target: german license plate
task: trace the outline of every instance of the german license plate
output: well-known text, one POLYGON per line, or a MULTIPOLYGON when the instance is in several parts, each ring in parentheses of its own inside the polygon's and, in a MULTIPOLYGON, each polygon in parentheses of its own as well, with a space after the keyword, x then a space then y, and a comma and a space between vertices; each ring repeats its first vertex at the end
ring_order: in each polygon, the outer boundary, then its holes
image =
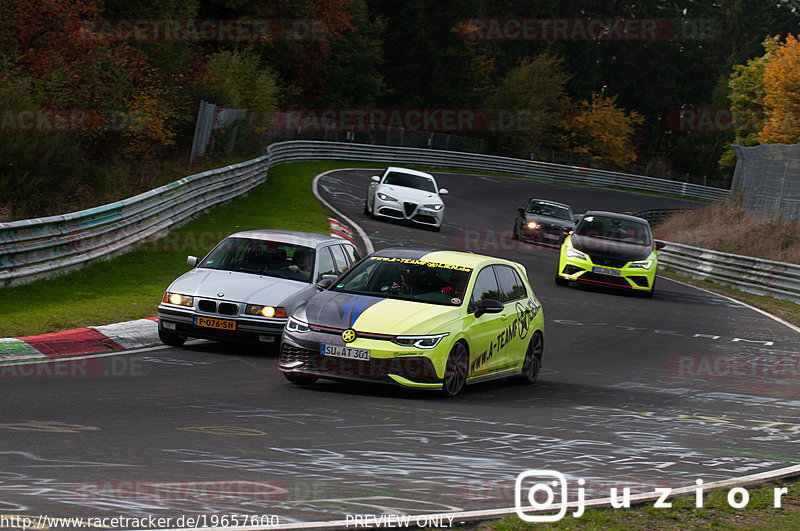
POLYGON ((599 267, 594 266, 592 270, 595 273, 605 275, 618 277, 621 276, 621 272, 618 270, 599 267))
POLYGON ((195 326, 225 330, 236 330, 236 321, 230 320, 203 317, 199 316, 195 316, 194 321, 195 326))
POLYGON ((336 345, 329 345, 321 344, 321 355, 367 361, 370 359, 371 351, 368 349, 360 349, 336 345))

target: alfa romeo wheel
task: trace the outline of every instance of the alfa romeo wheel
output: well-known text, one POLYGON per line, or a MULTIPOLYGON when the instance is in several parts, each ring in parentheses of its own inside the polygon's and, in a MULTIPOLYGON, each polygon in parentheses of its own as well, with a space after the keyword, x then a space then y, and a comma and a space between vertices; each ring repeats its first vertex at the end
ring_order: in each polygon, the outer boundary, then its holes
POLYGON ((466 349, 462 342, 457 342, 450 351, 446 364, 444 376, 443 391, 446 396, 453 397, 457 395, 463 388, 466 382, 467 376, 468 358, 466 349))

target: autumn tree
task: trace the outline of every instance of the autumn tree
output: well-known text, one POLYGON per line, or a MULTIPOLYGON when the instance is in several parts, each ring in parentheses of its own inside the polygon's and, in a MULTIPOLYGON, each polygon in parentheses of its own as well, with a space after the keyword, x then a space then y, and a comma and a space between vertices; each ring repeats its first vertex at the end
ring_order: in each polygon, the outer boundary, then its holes
POLYGON ((603 97, 593 93, 590 100, 581 100, 577 105, 576 111, 569 117, 565 124, 571 146, 570 151, 577 153, 592 155, 601 159, 607 167, 622 167, 632 162, 637 158, 631 141, 636 127, 643 122, 643 117, 635 111, 627 111, 616 104, 617 96, 603 97))
POLYGON ((800 142, 800 42, 794 35, 789 35, 784 43, 775 49, 770 60, 765 64, 763 76, 763 103, 765 118, 763 126, 758 135, 758 140, 762 143, 779 143, 792 144, 800 142))

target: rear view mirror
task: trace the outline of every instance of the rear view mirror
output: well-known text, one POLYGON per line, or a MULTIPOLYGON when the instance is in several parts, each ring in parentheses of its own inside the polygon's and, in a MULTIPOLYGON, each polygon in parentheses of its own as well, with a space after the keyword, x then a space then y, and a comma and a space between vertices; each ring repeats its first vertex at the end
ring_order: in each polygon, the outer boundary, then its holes
POLYGON ((372 176, 371 179, 372 182, 376 182, 376 183, 380 182, 380 177, 378 176, 372 176))
POLYGON ((438 193, 440 194, 438 195, 448 195, 449 191, 445 188, 441 188, 438 193))
POLYGON ((186 261, 189 266, 194 267, 196 266, 198 262, 198 258, 194 256, 190 255, 189 254, 186 261))

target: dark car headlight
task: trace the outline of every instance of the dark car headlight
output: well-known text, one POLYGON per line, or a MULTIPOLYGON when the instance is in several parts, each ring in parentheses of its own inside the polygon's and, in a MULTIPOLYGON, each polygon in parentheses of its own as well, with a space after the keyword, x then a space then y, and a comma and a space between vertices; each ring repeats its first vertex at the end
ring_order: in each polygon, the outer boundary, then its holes
POLYGON ((299 332, 297 333, 307 332, 311 330, 309 324, 294 317, 290 317, 285 326, 286 330, 292 332, 299 332))

